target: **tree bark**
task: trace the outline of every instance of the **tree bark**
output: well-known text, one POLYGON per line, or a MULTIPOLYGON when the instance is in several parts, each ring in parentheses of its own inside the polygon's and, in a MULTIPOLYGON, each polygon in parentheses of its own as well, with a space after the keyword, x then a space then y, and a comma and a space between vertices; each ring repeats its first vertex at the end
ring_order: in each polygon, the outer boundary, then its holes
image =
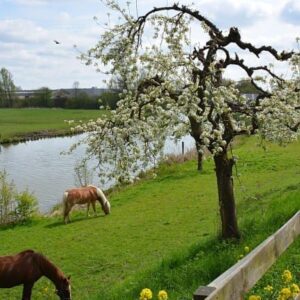
POLYGON ((222 226, 222 238, 226 239, 231 238, 240 239, 240 234, 238 228, 236 213, 235 200, 233 188, 232 168, 234 164, 234 159, 229 159, 226 149, 223 152, 214 156, 215 168, 217 180, 218 192, 219 200, 219 204, 222 226))
POLYGON ((203 144, 200 140, 200 138, 202 131, 202 125, 197 122, 194 118, 190 117, 189 116, 189 120, 191 125, 191 135, 194 139, 197 152, 197 161, 198 159, 197 169, 198 171, 202 171, 203 169, 203 154, 201 146, 203 144))
POLYGON ((203 154, 198 152, 197 153, 197 157, 198 161, 197 166, 197 170, 201 172, 202 170, 203 172, 203 154))
POLYGON ((200 143, 196 141, 196 145, 197 157, 197 170, 201 172, 202 170, 203 172, 203 150, 201 148, 200 143))

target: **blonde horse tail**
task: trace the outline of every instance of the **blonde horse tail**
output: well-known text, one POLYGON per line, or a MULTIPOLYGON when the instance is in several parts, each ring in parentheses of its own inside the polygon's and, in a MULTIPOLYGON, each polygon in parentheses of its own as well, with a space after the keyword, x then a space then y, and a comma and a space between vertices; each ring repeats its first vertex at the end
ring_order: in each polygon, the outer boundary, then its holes
POLYGON ((67 218, 69 213, 68 200, 68 192, 64 192, 63 197, 63 217, 65 224, 66 222, 66 218, 67 218))

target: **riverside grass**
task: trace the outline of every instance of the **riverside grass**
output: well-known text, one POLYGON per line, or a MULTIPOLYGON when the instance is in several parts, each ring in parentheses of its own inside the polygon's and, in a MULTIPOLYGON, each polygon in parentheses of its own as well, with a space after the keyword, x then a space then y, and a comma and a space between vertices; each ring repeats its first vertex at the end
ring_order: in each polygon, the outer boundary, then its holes
MULTIPOLYGON (((17 226, 0 229, 0 255, 12 254, 28 248, 40 251, 46 255, 68 275, 72 275, 72 292, 74 299, 90 300, 123 299, 138 299, 140 291, 144 288, 150 288, 155 294, 162 289, 167 291, 170 299, 191 299, 193 291, 199 286, 207 284, 237 261, 240 254, 246 245, 252 249, 285 223, 300 207, 300 141, 283 148, 269 144, 266 151, 259 147, 255 138, 240 139, 234 154, 239 157, 238 166, 239 179, 235 178, 235 187, 239 222, 243 237, 240 243, 222 241, 218 239, 219 221, 216 183, 212 160, 207 160, 204 165, 204 173, 196 172, 196 161, 190 161, 169 166, 161 164, 156 179, 144 179, 137 183, 114 192, 109 197, 112 207, 112 215, 86 219, 84 213, 76 212, 71 215, 73 222, 67 225, 63 224, 61 218, 46 218, 33 221, 25 226, 17 226)), ((18 288, 7 290, 0 289, 0 299, 19 299, 22 290, 18 288)), ((34 299, 45 299, 42 292, 48 281, 43 278, 33 290, 34 299)), ((54 295, 46 299, 56 299, 54 295)))
POLYGON ((0 143, 16 142, 20 140, 38 136, 41 132, 44 136, 58 135, 65 135, 70 133, 70 126, 63 120, 73 120, 78 121, 80 120, 85 121, 103 116, 105 112, 100 110, 63 109, 43 108, 28 108, 24 109, 0 109, 0 143))

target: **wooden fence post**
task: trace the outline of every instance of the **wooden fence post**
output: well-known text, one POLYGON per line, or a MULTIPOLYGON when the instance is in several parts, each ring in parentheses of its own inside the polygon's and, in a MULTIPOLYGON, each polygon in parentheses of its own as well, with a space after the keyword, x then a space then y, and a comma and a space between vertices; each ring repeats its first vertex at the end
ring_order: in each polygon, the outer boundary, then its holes
POLYGON ((207 298, 216 288, 207 286, 200 286, 195 292, 193 296, 193 299, 196 300, 203 300, 207 298))

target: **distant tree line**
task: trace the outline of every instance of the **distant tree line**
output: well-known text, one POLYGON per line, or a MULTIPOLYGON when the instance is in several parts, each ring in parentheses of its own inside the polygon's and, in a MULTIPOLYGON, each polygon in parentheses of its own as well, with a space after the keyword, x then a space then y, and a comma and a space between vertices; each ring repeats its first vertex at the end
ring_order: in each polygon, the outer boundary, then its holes
MULTIPOLYGON (((12 74, 7 69, 3 68, 0 71, 0 108, 21 108, 36 107, 76 109, 99 109, 100 105, 106 108, 115 109, 119 100, 119 92, 123 90, 124 86, 124 82, 121 78, 115 77, 110 84, 111 91, 104 92, 99 96, 91 96, 84 92, 80 91, 79 86, 79 82, 75 81, 73 85, 73 91, 72 96, 60 95, 53 97, 52 91, 47 87, 42 87, 35 91, 35 93, 26 98, 21 98, 17 96, 16 92, 22 90, 15 86, 12 74)), ((259 93, 259 92, 249 79, 244 79, 239 81, 235 84, 241 93, 259 93)), ((232 83, 232 81, 224 79, 223 85, 226 85, 232 83)))
POLYGON ((33 107, 79 109, 99 109, 100 105, 111 109, 115 109, 119 98, 119 90, 115 89, 105 92, 99 96, 91 96, 84 92, 79 90, 79 82, 74 82, 72 95, 68 95, 63 94, 53 95, 53 92, 47 87, 42 87, 36 90, 32 96, 32 94, 27 97, 19 97, 17 93, 21 91, 21 89, 15 86, 12 74, 7 69, 3 68, 0 71, 0 108, 24 108, 33 107))

